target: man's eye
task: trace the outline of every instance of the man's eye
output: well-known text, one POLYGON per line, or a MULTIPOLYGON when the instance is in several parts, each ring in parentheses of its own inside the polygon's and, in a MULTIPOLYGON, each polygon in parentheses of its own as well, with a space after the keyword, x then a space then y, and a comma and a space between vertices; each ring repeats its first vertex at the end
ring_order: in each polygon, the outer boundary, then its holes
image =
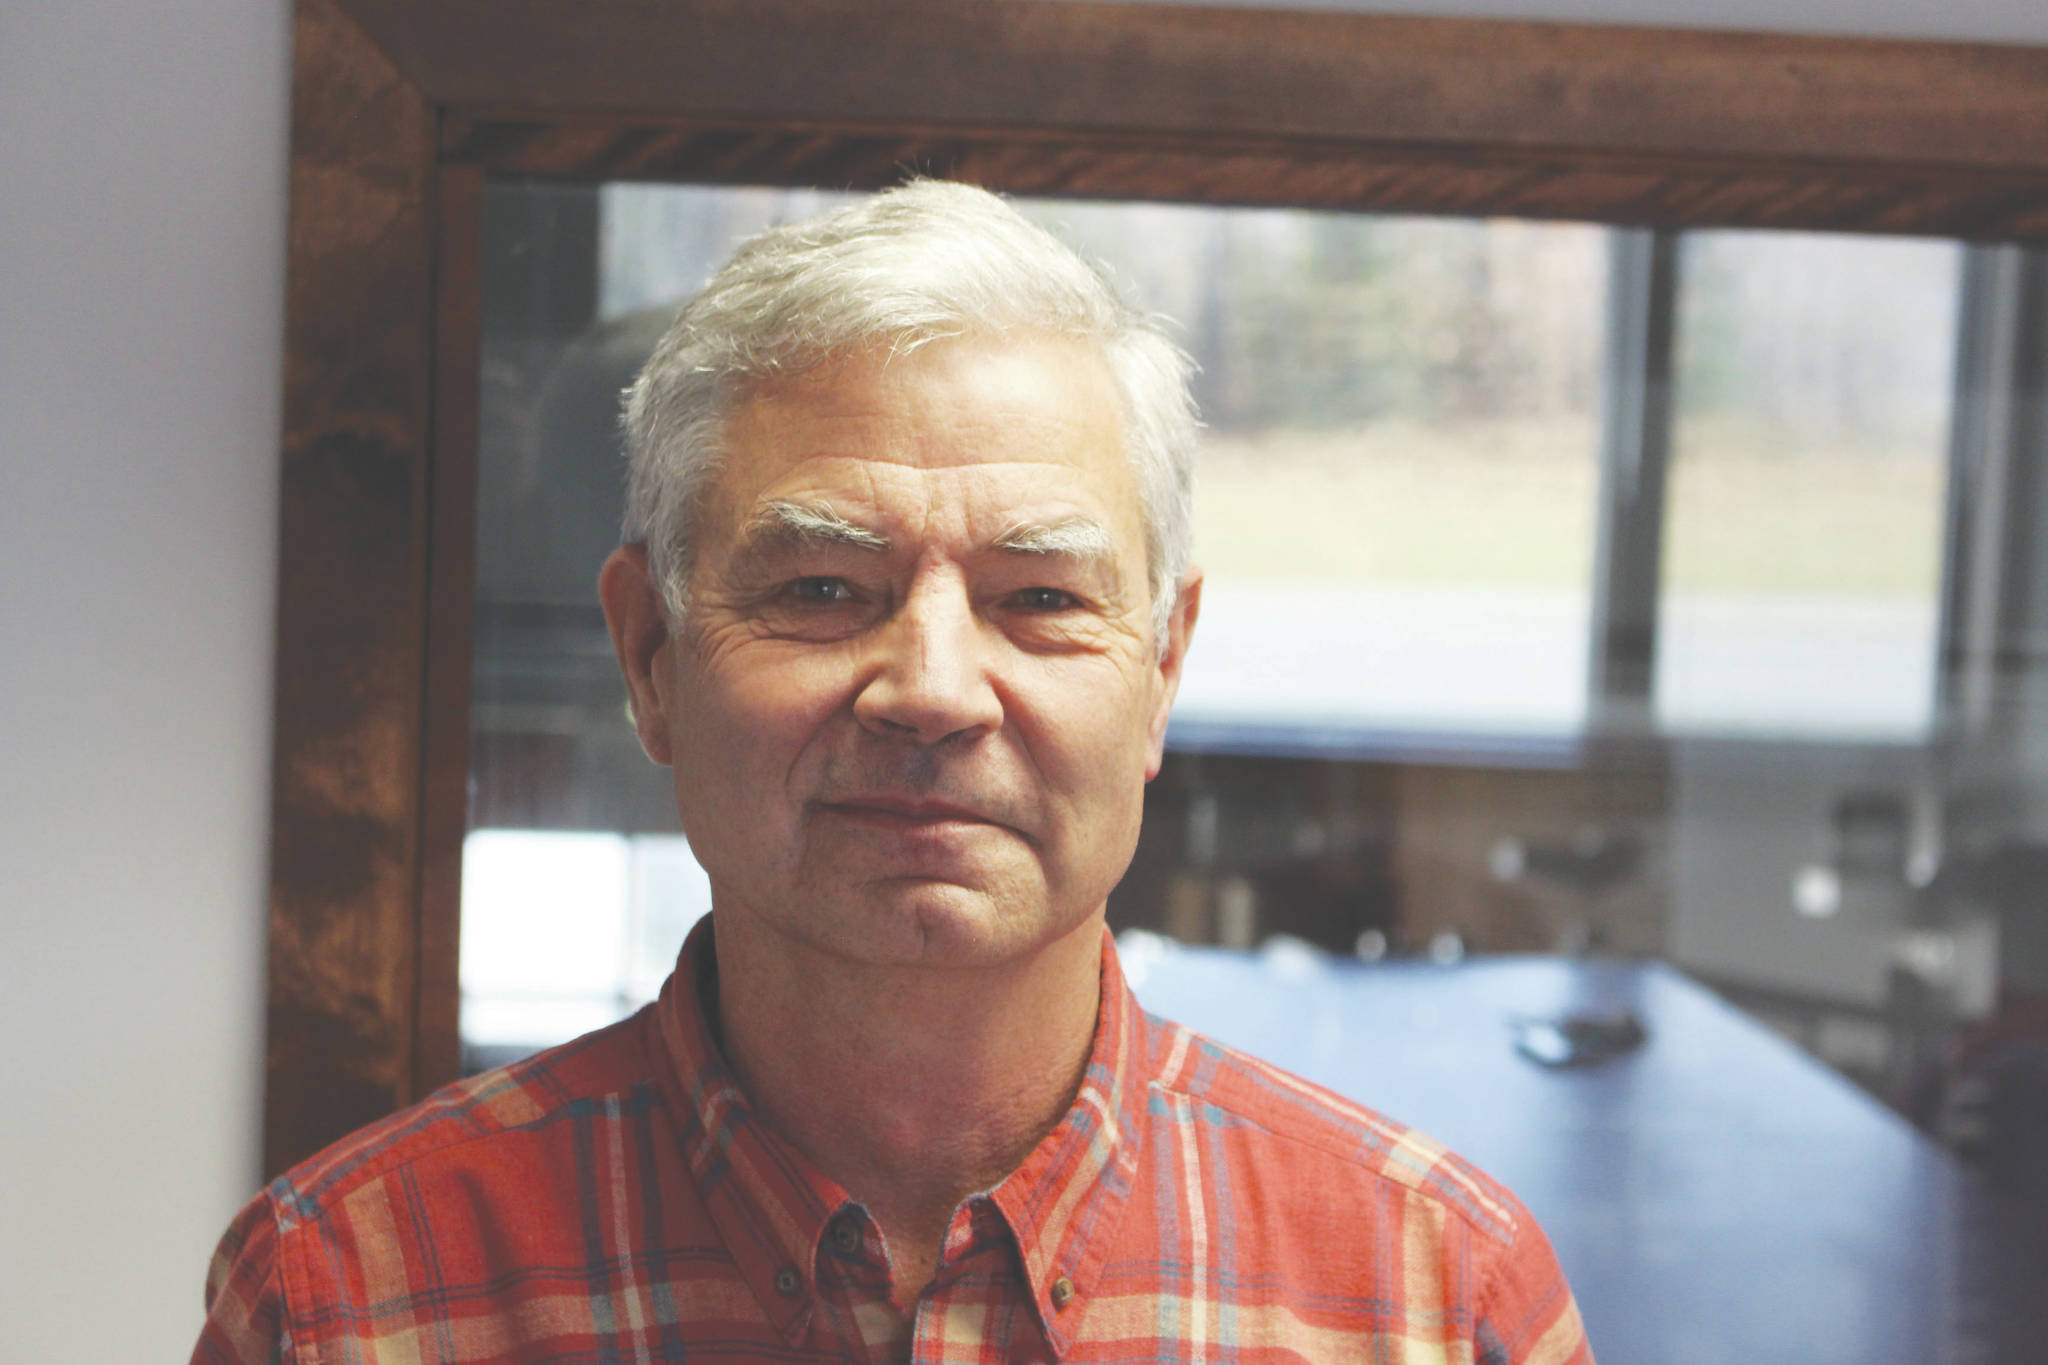
POLYGON ((784 585, 779 594, 783 599, 802 605, 837 605, 855 601, 853 586, 843 579, 830 577, 806 577, 794 580, 784 585))
POLYGON ((1035 587, 1025 589, 1015 594, 1012 599, 1013 604, 1029 611, 1038 612, 1054 612, 1070 610, 1080 605, 1078 597, 1064 590, 1048 587, 1035 587))

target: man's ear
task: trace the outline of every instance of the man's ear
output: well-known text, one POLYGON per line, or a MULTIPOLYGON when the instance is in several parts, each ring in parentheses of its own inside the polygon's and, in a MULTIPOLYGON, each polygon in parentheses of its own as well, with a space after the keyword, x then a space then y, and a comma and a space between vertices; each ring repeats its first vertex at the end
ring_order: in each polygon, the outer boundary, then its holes
POLYGON ((1167 635, 1156 662, 1159 673, 1159 694, 1148 727, 1148 758, 1145 776, 1148 782, 1157 776, 1163 762, 1164 737, 1171 708, 1178 689, 1186 654, 1199 613, 1203 578, 1199 569, 1191 567, 1181 580, 1168 624, 1167 635))
POLYGON ((614 550, 604 563, 599 576, 599 594, 614 647, 629 693, 632 715, 640 743, 651 760, 665 767, 673 762, 667 713, 669 700, 665 693, 674 676, 666 653, 670 637, 662 595, 652 579, 643 545, 624 545, 614 550))

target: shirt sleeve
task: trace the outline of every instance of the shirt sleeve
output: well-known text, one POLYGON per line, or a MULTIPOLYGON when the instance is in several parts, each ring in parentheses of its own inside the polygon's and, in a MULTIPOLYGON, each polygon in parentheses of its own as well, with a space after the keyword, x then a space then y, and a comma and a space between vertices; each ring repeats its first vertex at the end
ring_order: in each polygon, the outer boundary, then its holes
POLYGON ((1523 1210, 1513 1240, 1494 1269, 1482 1299, 1475 1337, 1476 1365, 1593 1365, 1593 1358, 1574 1299, 1549 1241, 1533 1218, 1523 1210))
POLYGON ((268 1193, 253 1198, 233 1220, 217 1247, 209 1267, 205 1292, 207 1317, 191 1358, 191 1365, 287 1365, 296 1358, 288 1336, 278 1264, 277 1218, 268 1193))

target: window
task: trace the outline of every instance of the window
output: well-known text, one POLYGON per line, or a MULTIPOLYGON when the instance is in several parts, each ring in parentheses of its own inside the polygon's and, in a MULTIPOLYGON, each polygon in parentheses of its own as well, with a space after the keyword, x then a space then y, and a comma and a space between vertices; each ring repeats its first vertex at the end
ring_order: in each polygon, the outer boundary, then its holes
POLYGON ((1673 731, 1895 740, 1923 739, 1934 725, 1946 480, 1962 248, 1957 243, 1778 233, 1702 232, 1685 238, 1680 262, 1675 411, 1656 670, 1658 724, 1673 731))
POLYGON ((462 1033, 468 1067, 478 1070, 526 1054, 538 1039, 560 1040, 609 1024, 654 997, 673 965, 677 946, 697 919, 710 909, 710 885, 681 837, 581 831, 483 828, 471 831, 465 843, 463 877, 465 899, 461 963, 462 1033))

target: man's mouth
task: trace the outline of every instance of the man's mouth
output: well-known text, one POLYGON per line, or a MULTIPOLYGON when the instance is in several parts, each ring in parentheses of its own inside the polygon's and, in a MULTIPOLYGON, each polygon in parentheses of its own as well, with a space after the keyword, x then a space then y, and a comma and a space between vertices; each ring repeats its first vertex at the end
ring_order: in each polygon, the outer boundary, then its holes
POLYGON ((998 825, 1002 822, 969 807, 941 800, 881 794, 842 798, 822 803, 824 808, 842 814, 910 825, 953 823, 969 823, 998 825))

